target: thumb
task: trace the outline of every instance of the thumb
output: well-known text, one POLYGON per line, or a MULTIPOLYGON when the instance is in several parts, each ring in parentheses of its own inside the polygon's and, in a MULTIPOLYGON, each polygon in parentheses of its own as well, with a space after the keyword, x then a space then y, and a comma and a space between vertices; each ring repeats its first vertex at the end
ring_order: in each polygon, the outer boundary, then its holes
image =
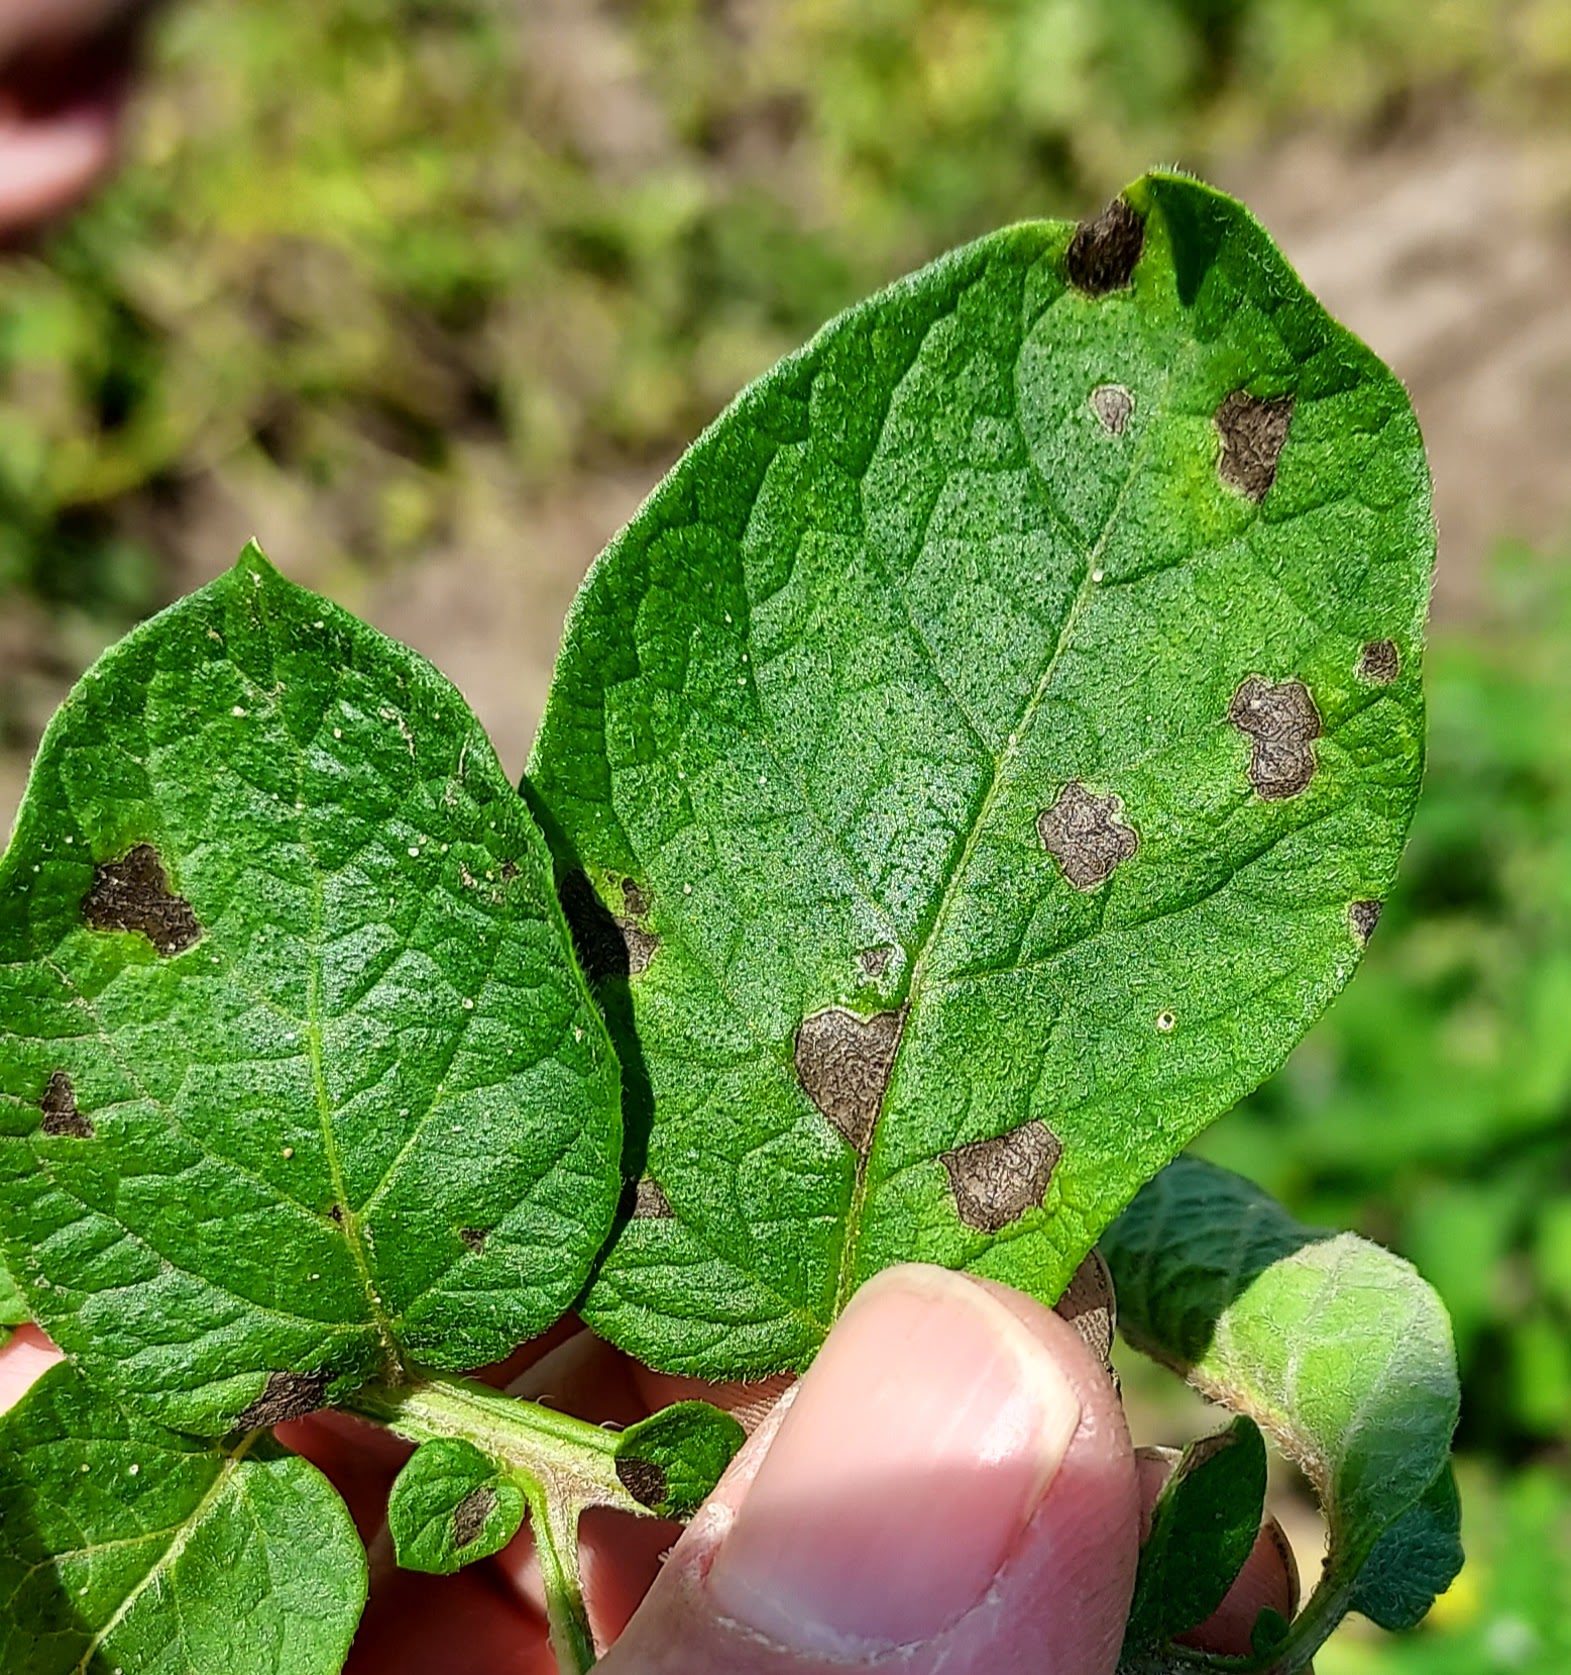
POLYGON ((929 1675, 1110 1675, 1116 1662, 1134 1577, 1138 1538, 1138 1496, 1131 1448, 1116 1394, 1075 1331, 1053 1312, 1004 1287, 927 1266, 884 1271, 857 1293, 808 1374, 754 1437, 676 1548, 650 1593, 602 1664, 607 1675, 843 1675, 844 1668, 929 1675))

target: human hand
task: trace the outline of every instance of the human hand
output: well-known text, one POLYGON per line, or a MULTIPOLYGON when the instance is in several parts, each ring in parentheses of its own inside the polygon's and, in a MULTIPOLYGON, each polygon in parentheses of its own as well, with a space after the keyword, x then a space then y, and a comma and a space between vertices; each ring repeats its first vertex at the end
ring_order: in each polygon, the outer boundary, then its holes
POLYGON ((12 237, 36 227, 77 202, 112 165, 142 26, 154 7, 154 0, 0 0, 0 238, 12 237))
MULTIPOLYGON (((843 1675, 847 1668, 921 1675, 1112 1675, 1132 1587, 1142 1508, 1157 1493, 1163 1469, 1136 1461, 1113 1387, 1073 1329, 1051 1311, 1003 1287, 927 1267, 902 1267, 878 1276, 858 1293, 807 1376, 767 1411, 731 1471, 661 1565, 673 1527, 597 1513, 584 1520, 586 1589, 609 1675, 843 1675)), ((388 1437, 335 1415, 288 1426, 288 1440, 332 1475, 372 1542, 374 1594, 349 1670, 358 1675, 551 1675, 537 1576, 525 1536, 495 1560, 442 1580, 397 1572, 376 1529, 399 1455, 388 1437)), ((537 1357, 517 1383, 597 1420, 628 1422, 680 1396, 702 1394, 743 1410, 759 1390, 713 1390, 651 1374, 583 1333, 523 1352, 537 1357)), ((1247 1652, 1254 1615, 1265 1604, 1288 1613, 1291 1589, 1277 1544, 1264 1537, 1221 1610, 1196 1637, 1209 1650, 1247 1652)), ((0 1407, 15 1399, 53 1354, 29 1328, 0 1357, 0 1407)))

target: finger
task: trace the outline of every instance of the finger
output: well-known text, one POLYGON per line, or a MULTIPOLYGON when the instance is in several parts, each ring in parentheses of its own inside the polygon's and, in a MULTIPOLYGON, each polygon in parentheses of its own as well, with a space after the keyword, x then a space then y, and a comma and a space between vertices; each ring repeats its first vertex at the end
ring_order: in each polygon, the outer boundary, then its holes
POLYGON ((1072 1328, 1050 1311, 1007 1289, 928 1267, 888 1269, 858 1292, 809 1373, 760 1428, 678 1547, 603 1667, 612 1675, 827 1675, 846 1666, 911 1675, 1111 1675, 1132 1587, 1139 1526, 1133 1456, 1114 1389, 1072 1328))
POLYGON ((38 1328, 29 1324, 19 1327, 6 1345, 0 1349, 0 1413, 7 1411, 21 1400, 33 1383, 62 1358, 60 1353, 38 1328))
MULTIPOLYGON (((1248 1558, 1217 1611, 1194 1629, 1177 1638, 1181 1644, 1221 1655, 1247 1655, 1251 1650, 1253 1628, 1261 1610, 1269 1608, 1291 1620, 1299 1601, 1299 1578, 1293 1551, 1276 1519, 1267 1514, 1248 1558)), ((1178 1449, 1143 1449, 1138 1452, 1137 1467, 1142 1505, 1149 1511, 1180 1457, 1178 1449)))

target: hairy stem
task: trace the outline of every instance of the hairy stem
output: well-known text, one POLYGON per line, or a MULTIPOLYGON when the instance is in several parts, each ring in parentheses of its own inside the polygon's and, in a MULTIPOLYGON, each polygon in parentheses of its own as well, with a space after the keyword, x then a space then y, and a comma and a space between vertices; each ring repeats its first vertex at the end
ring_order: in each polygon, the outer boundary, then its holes
POLYGON ((578 1522, 582 1508, 551 1498, 539 1484, 520 1477, 530 1508, 531 1526, 541 1573, 552 1649, 561 1675, 584 1675, 596 1661, 595 1646, 585 1604, 578 1565, 578 1522))

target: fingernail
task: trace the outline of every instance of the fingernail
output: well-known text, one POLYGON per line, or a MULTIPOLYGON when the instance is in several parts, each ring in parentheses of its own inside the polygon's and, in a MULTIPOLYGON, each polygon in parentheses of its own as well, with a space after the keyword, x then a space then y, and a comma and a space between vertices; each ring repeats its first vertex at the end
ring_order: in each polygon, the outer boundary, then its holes
POLYGON ((964 1277, 931 1267, 903 1267, 882 1274, 859 1291, 809 1373, 743 1500, 710 1571, 709 1589, 719 1612, 787 1647, 809 1654, 864 1652, 928 1640, 977 1604, 1015 1548, 1062 1462, 1082 1416, 1079 1397, 1051 1355, 1026 1324, 990 1293, 964 1277))

